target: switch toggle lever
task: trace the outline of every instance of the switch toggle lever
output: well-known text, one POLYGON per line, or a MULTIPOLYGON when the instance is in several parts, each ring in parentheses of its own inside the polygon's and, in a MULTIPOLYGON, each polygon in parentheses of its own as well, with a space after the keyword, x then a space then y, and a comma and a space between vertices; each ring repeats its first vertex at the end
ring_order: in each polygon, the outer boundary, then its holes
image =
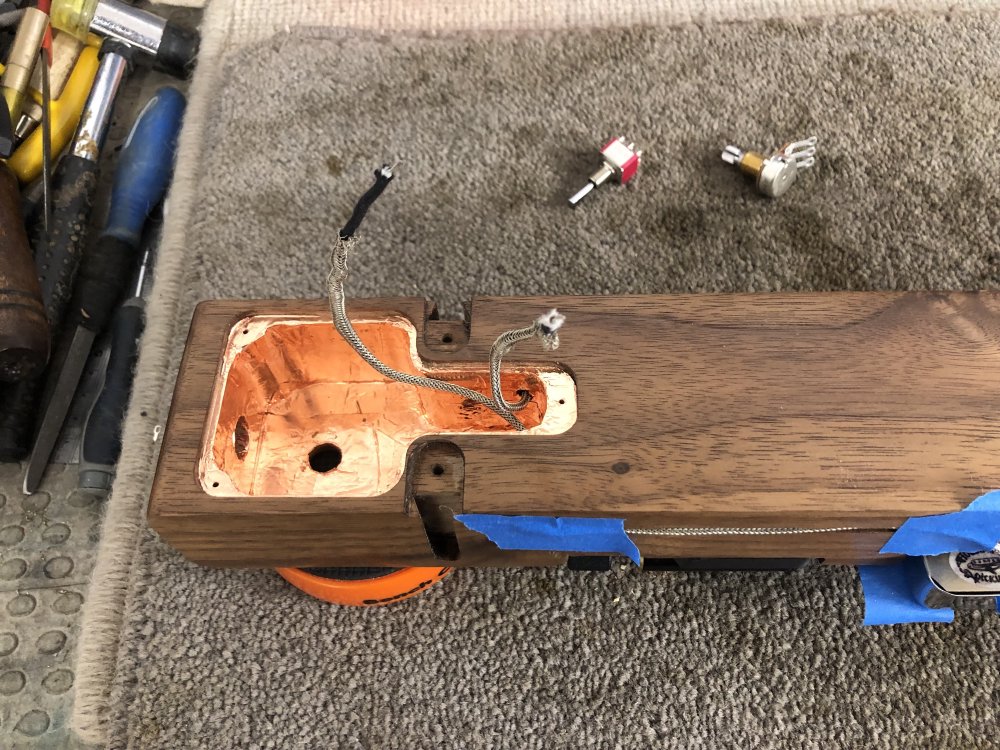
POLYGON ((786 144, 773 153, 770 157, 751 151, 745 152, 735 146, 728 145, 722 153, 722 158, 726 163, 737 166, 742 172, 755 179, 758 190, 765 195, 774 198, 780 197, 794 184, 799 171, 811 167, 815 162, 817 138, 812 137, 807 139, 786 144))
POLYGON ((570 206, 575 206, 596 187, 613 177, 621 184, 626 184, 636 175, 642 155, 642 151, 637 151, 634 143, 626 143, 624 136, 610 141, 603 146, 600 151, 604 163, 589 179, 588 183, 569 199, 570 206))

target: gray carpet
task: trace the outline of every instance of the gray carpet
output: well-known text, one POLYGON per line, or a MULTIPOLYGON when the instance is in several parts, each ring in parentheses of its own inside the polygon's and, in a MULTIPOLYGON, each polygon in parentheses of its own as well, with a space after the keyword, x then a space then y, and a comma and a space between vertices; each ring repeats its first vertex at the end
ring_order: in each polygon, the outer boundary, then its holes
MULTIPOLYGON (((368 216, 348 284, 350 295, 428 294, 452 315, 474 294, 948 288, 996 288, 1000 283, 1000 46, 1000 16, 986 14, 945 17, 870 18, 797 25, 777 23, 472 38, 346 38, 333 31, 294 31, 229 58, 204 145, 204 172, 189 235, 190 269, 183 316, 199 296, 321 296, 329 242, 380 161, 399 158, 398 178, 368 216), (726 142, 761 148, 810 133, 820 137, 820 161, 782 201, 767 201, 717 157, 726 142), (631 188, 604 186, 574 212, 564 202, 596 166, 600 139, 620 132, 634 139, 647 151, 643 174, 631 188)), ((269 571, 214 571, 190 565, 147 532, 138 551, 112 699, 111 748, 274 748, 1000 747, 996 736, 1000 619, 984 613, 961 613, 954 625, 861 629, 862 598, 853 570, 829 569, 790 576, 579 574, 556 571, 463 572, 409 603, 378 610, 338 609, 300 596, 269 571)))

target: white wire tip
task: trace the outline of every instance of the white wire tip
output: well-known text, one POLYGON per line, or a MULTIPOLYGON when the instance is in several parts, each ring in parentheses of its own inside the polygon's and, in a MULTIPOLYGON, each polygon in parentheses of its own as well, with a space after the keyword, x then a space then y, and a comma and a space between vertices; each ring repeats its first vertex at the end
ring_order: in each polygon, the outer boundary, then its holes
POLYGON ((539 330, 539 336, 543 349, 550 351, 558 348, 559 342, 558 331, 566 321, 566 316, 561 314, 556 309, 552 309, 535 320, 539 330))
POLYGON ((555 333, 566 322, 566 316, 558 312, 558 310, 553 308, 546 313, 538 317, 536 322, 545 334, 555 333))

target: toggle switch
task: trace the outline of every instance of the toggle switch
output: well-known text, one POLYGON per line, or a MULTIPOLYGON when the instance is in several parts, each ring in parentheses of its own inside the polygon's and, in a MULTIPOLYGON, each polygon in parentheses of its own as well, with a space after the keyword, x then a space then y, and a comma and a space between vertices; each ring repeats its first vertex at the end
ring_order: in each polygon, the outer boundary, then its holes
POLYGON ((796 181, 799 171, 811 167, 815 162, 817 138, 813 137, 807 139, 786 144, 768 157, 753 151, 745 152, 735 146, 728 145, 722 153, 722 158, 726 163, 737 166, 741 171, 753 178, 759 191, 768 197, 777 198, 784 194, 796 181))
POLYGON ((602 165, 589 179, 588 183, 569 199, 570 206, 575 206, 596 187, 602 184, 612 177, 621 184, 627 184, 636 174, 640 163, 642 152, 636 150, 634 143, 627 143, 623 136, 610 141, 603 146, 600 151, 603 161, 602 165))

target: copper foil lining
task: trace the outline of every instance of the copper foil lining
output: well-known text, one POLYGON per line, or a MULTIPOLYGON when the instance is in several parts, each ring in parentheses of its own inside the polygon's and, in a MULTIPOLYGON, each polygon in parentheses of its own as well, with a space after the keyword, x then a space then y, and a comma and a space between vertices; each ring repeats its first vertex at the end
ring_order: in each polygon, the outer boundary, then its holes
MULTIPOLYGON (((253 316, 234 326, 226 346, 202 448, 199 476, 205 492, 213 496, 363 497, 384 494, 403 477, 407 449, 414 440, 427 435, 516 433, 502 417, 485 407, 446 393, 398 383, 379 374, 358 356, 328 322, 315 317, 253 316)), ((508 400, 517 401, 516 391, 527 390, 533 399, 518 415, 527 429, 520 436, 554 435, 567 431, 577 420, 576 390, 570 375, 555 368, 512 366, 502 372, 503 391, 508 400)), ((447 369, 424 368, 416 351, 416 330, 411 322, 398 316, 379 320, 352 320, 361 339, 376 356, 395 369, 451 381, 484 393, 489 393, 488 363, 451 364, 447 369)))

